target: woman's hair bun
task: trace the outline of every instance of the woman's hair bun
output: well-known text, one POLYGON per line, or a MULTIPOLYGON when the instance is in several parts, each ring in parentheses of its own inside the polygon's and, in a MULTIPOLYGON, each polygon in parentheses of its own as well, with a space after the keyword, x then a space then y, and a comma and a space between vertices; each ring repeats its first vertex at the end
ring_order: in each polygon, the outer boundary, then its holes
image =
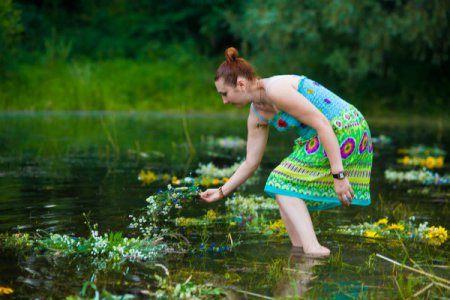
POLYGON ((237 49, 233 47, 230 47, 226 49, 225 52, 226 61, 229 63, 231 62, 235 62, 238 57, 238 53, 237 49))

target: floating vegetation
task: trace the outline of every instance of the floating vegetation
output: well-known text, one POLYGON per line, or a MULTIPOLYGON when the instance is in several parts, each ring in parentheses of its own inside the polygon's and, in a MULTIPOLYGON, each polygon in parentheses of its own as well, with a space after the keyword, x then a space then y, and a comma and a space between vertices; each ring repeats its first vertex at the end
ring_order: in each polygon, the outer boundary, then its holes
MULTIPOLYGON (((223 178, 228 180, 229 177, 231 177, 241 164, 241 162, 237 162, 232 165, 228 167, 222 168, 218 167, 212 163, 204 164, 200 164, 196 171, 200 179, 200 185, 208 187, 210 185, 214 185, 213 182, 214 178, 223 178)), ((246 186, 254 184, 259 180, 259 169, 242 185, 246 186)), ((219 184, 221 183, 216 183, 219 184)))
POLYGON ((12 288, 0 286, 0 296, 12 294, 15 291, 12 288))
POLYGON ((392 139, 388 136, 382 134, 377 137, 372 136, 372 143, 378 145, 384 146, 385 145, 390 145, 392 143, 392 139))
POLYGON ((415 217, 413 216, 406 220, 402 220, 396 223, 389 223, 388 218, 381 219, 374 223, 368 223, 366 222, 362 224, 339 227, 338 232, 346 234, 361 236, 371 238, 384 238, 404 240, 411 239, 424 242, 430 245, 439 246, 443 244, 448 238, 447 229, 441 226, 428 226, 428 222, 425 222, 418 225, 415 224, 415 217))
POLYGON ((408 148, 398 149, 398 153, 403 154, 403 157, 397 160, 398 163, 403 165, 410 166, 420 166, 425 167, 428 169, 443 168, 444 164, 446 153, 447 152, 437 147, 428 147, 421 145, 408 148))
MULTIPOLYGON (((241 163, 236 163, 230 166, 231 167, 220 168, 211 163, 206 164, 200 164, 196 172, 198 176, 196 177, 187 177, 181 178, 168 174, 157 174, 149 170, 141 170, 138 175, 138 180, 142 182, 145 186, 157 181, 165 184, 170 183, 175 186, 190 185, 198 185, 204 187, 217 186, 222 185, 227 182, 237 169, 241 163)), ((259 173, 257 169, 256 173, 243 185, 245 186, 253 184, 259 180, 259 173)))
MULTIPOLYGON (((426 271, 412 259, 408 257, 410 261, 414 264, 414 268, 405 263, 405 260, 401 263, 378 253, 375 256, 391 263, 395 266, 399 266, 401 270, 406 269, 415 273, 415 275, 402 272, 397 272, 394 267, 393 274, 395 285, 401 297, 404 299, 418 298, 419 297, 425 299, 431 298, 446 299, 450 288, 450 281, 447 279, 426 271), (433 287, 437 295, 431 296, 430 298, 430 292, 433 287)), ((407 252, 407 256, 409 256, 407 252)))
POLYGON ((214 147, 216 147, 227 150, 243 150, 246 146, 246 142, 245 140, 238 137, 233 136, 229 136, 217 138, 212 136, 208 136, 206 140, 207 145, 214 147))
POLYGON ((274 210, 278 211, 278 205, 273 198, 266 197, 253 195, 243 196, 240 194, 235 194, 234 196, 229 198, 225 200, 225 205, 229 211, 233 214, 242 215, 247 215, 258 216, 258 211, 269 210, 274 210))
POLYGON ((426 185, 446 185, 450 184, 450 175, 444 175, 442 176, 438 174, 425 169, 420 170, 400 171, 396 171, 388 168, 385 172, 385 177, 387 181, 392 182, 407 182, 418 183, 426 185))
POLYGON ((101 260, 107 262, 114 262, 127 260, 131 261, 142 260, 150 260, 160 256, 167 249, 167 245, 160 243, 160 240, 152 240, 148 238, 132 238, 124 237, 121 232, 113 232, 100 235, 95 224, 91 231, 91 235, 87 238, 79 237, 72 237, 68 235, 55 234, 51 233, 48 238, 36 240, 36 243, 42 248, 47 249, 60 254, 67 255, 85 255, 97 260, 101 260))
POLYGON ((420 166, 425 167, 428 169, 443 168, 444 166, 444 158, 443 156, 435 157, 430 156, 423 158, 419 157, 415 157, 405 156, 402 158, 397 160, 398 163, 407 166, 420 166))
POLYGON ((192 274, 188 279, 181 283, 173 281, 167 268, 159 263, 154 266, 159 266, 165 270, 165 275, 162 276, 155 274, 151 276, 156 282, 155 286, 150 289, 139 289, 137 295, 129 294, 125 294, 119 295, 111 293, 104 288, 100 290, 95 283, 96 276, 92 276, 91 281, 85 281, 79 295, 73 295, 66 298, 68 300, 104 299, 113 300, 142 299, 217 299, 226 297, 226 292, 223 288, 215 287, 211 284, 197 284, 191 281, 192 274))
POLYGON ((98 269, 104 269, 110 267, 114 268, 126 261, 144 261, 154 259, 166 253, 168 247, 159 240, 147 238, 132 238, 124 237, 121 232, 111 232, 100 235, 95 224, 91 230, 91 234, 88 238, 80 237, 75 237, 67 234, 45 233, 39 230, 34 235, 17 233, 12 235, 4 234, 0 235, 0 250, 4 251, 9 250, 13 250, 17 253, 28 253, 32 251, 46 251, 46 253, 51 255, 81 257, 89 259, 94 266, 98 269))
POLYGON ((414 157, 429 157, 427 156, 435 157, 446 156, 446 151, 437 147, 428 147, 423 145, 419 145, 417 146, 413 146, 408 148, 404 148, 398 149, 398 153, 411 156, 414 157))
POLYGON ((116 295, 109 292, 105 289, 101 290, 101 291, 97 288, 96 284, 92 281, 86 281, 83 285, 82 289, 78 295, 72 295, 67 297, 66 300, 78 300, 97 299, 118 300, 122 300, 135 299, 135 296, 130 294, 120 295, 116 295))
POLYGON ((220 299, 226 297, 226 293, 223 288, 215 287, 211 284, 196 284, 191 281, 192 275, 184 282, 182 283, 173 282, 170 275, 168 269, 164 266, 160 265, 165 271, 167 276, 163 277, 158 275, 154 275, 157 281, 157 288, 155 292, 148 291, 146 294, 153 297, 157 299, 220 299))

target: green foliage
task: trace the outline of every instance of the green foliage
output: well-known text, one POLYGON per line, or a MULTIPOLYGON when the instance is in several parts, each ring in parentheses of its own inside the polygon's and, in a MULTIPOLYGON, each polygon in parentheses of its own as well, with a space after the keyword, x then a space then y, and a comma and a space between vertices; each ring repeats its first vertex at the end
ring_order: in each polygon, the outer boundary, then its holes
POLYGON ((4 75, 10 62, 24 62, 31 65, 18 70, 6 87, 0 85, 0 90, 9 90, 6 94, 0 93, 0 109, 75 110, 176 110, 184 100, 188 109, 208 110, 213 97, 212 74, 215 67, 223 59, 221 55, 226 47, 239 45, 243 55, 248 56, 263 76, 281 73, 304 74, 313 78, 371 115, 392 111, 418 112, 439 114, 449 93, 450 41, 446 36, 450 29, 449 14, 450 2, 444 0, 392 1, 289 1, 285 0, 213 1, 190 0, 154 1, 89 1, 62 1, 44 0, 39 2, 19 0, 13 4, 11 0, 0 3, 0 75, 4 75), (127 61, 120 70, 113 68, 98 78, 96 71, 109 63, 104 60, 127 61), (150 64, 156 68, 146 71, 136 71, 135 59, 140 64, 150 64), (83 81, 70 75, 73 63, 83 75, 83 81), (37 85, 22 89, 25 78, 37 85), (141 103, 149 99, 155 102, 151 105, 141 103), (20 33, 21 45, 16 45, 20 33), (214 56, 214 65, 208 62, 214 56))
POLYGON ((23 31, 23 27, 20 21, 20 11, 13 6, 12 0, 2 0, 0 3, 0 77, 5 74, 5 70, 10 67, 12 59, 16 50, 19 34, 23 31))
POLYGON ((448 94, 448 75, 450 41, 445 37, 450 30, 448 13, 450 6, 449 1, 392 1, 388 2, 347 0, 343 1, 301 1, 297 2, 272 0, 268 1, 256 0, 245 2, 242 14, 229 14, 228 17, 234 33, 242 38, 244 46, 249 46, 251 53, 256 53, 255 60, 264 72, 307 74, 335 89, 344 91, 343 95, 365 108, 382 105, 394 106, 400 109, 408 109, 413 104, 425 108, 434 104, 439 104, 439 99, 448 94), (379 98, 391 97, 388 103, 379 102, 379 98), (367 97, 378 101, 378 103, 367 103, 367 97))

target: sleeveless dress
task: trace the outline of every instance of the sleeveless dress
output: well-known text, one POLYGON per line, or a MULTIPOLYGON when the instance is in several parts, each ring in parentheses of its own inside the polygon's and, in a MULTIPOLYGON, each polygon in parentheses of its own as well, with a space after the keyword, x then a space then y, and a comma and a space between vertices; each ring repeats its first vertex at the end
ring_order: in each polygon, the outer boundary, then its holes
MULTIPOLYGON (((325 151, 318 137, 317 131, 284 112, 280 111, 270 120, 266 120, 260 115, 252 104, 251 107, 259 118, 281 132, 294 130, 299 136, 294 143, 293 152, 287 157, 270 173, 264 191, 273 198, 277 194, 296 197, 304 200, 310 211, 322 210, 336 207, 341 205, 334 188, 334 180, 331 174, 331 167, 325 151)), ((338 139, 343 166, 355 195, 352 204, 366 206, 371 203, 370 192, 370 178, 373 154, 371 135, 368 125, 362 114, 354 107, 320 84, 304 76, 297 76, 301 79, 297 90, 327 117, 338 139)))

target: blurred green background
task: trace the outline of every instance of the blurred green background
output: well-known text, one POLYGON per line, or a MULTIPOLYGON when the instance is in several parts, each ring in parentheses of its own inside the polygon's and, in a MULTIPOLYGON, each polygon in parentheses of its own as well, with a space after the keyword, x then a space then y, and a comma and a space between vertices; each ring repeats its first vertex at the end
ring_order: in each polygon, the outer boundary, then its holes
POLYGON ((223 52, 227 46, 236 46, 242 55, 252 63, 262 77, 278 74, 303 74, 323 84, 355 105, 368 116, 447 116, 450 87, 450 37, 450 1, 444 0, 377 0, 306 1, 264 0, 229 1, 221 0, 168 0, 164 1, 126 0, 15 0, 0 0, 0 111, 21 110, 43 111, 76 110, 216 111, 224 109, 213 83, 215 69, 223 60, 223 52))

